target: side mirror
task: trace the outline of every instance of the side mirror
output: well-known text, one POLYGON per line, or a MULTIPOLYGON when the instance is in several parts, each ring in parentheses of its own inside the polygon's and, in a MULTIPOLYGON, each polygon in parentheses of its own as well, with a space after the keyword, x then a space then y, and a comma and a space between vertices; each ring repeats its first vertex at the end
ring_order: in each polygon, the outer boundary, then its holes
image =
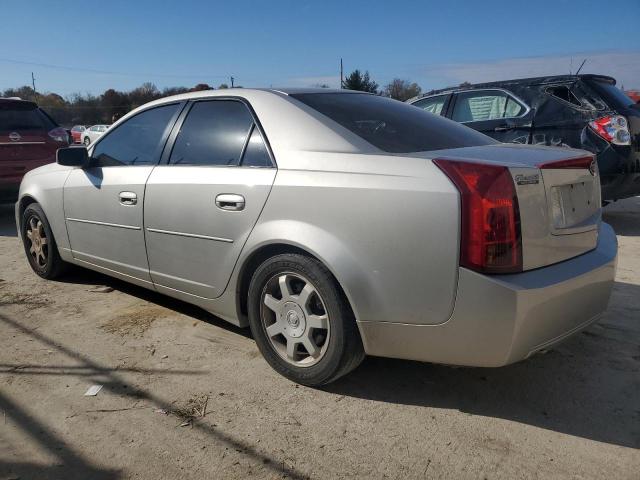
POLYGON ((89 166, 89 162, 88 152, 85 146, 72 146, 74 147, 59 148, 56 153, 56 162, 61 165, 84 168, 89 166))

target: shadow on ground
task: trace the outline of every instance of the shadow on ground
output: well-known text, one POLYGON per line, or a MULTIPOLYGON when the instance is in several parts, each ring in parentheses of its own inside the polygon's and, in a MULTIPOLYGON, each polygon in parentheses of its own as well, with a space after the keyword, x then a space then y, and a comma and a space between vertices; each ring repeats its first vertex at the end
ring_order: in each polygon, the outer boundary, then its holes
POLYGON ((0 203, 0 236, 11 237, 16 237, 17 235, 15 220, 14 205, 12 204, 4 204, 0 203))

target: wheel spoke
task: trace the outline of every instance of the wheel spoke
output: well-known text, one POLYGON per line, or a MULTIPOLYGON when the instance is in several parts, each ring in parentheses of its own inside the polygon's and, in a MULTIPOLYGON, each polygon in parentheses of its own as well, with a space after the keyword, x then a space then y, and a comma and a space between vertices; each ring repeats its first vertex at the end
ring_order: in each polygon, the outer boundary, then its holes
POLYGON ((274 313, 279 314, 281 309, 280 305, 280 301, 278 300, 270 294, 266 294, 264 298, 264 303, 268 308, 274 312, 274 313))
POLYGON ((37 222, 37 231, 38 235, 42 238, 44 238, 44 231, 42 222, 39 219, 37 222))
POLYGON ((33 240, 33 233, 29 228, 26 232, 26 235, 29 240, 33 240))
POLYGON ((29 221, 30 228, 32 232, 35 232, 37 229, 37 224, 36 219, 35 217, 31 217, 29 221))
POLYGON ((297 343, 292 339, 288 338, 287 339, 286 351, 288 359, 295 361, 295 352, 297 343))
POLYGON ((302 343, 311 357, 316 358, 318 357, 320 353, 320 349, 315 343, 313 339, 308 335, 307 335, 302 338, 302 343))
POLYGON ((315 291, 314 287, 309 283, 307 283, 302 290, 298 296, 297 302, 305 311, 305 313, 309 313, 307 308, 309 300, 311 296, 315 291))
POLYGON ((283 300, 289 299, 292 295, 288 284, 287 277, 286 275, 281 275, 278 280, 283 300))
POLYGON ((307 321, 308 325, 312 328, 323 329, 328 329, 329 325, 327 315, 307 315, 307 321))
POLYGON ((48 243, 48 239, 46 237, 42 237, 44 238, 41 238, 41 244, 43 245, 47 245, 48 243))
POLYGON ((33 245, 31 245, 29 249, 29 251, 31 254, 35 254, 35 249, 33 245))
POLYGON ((277 321, 275 323, 266 328, 267 333, 269 337, 273 337, 277 335, 282 333, 282 328, 281 324, 277 321))

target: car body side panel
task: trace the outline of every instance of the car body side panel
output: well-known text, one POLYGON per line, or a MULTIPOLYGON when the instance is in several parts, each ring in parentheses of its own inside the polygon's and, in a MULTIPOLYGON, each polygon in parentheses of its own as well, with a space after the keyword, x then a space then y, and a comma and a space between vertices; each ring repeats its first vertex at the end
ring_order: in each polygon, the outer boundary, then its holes
POLYGON ((319 153, 297 153, 299 165, 319 165, 323 170, 280 170, 262 214, 246 245, 241 260, 258 247, 270 243, 291 243, 309 250, 329 266, 349 297, 359 319, 436 324, 445 321, 453 307, 457 279, 459 220, 457 215, 459 198, 457 190, 435 165, 423 159, 319 153), (387 168, 393 161, 403 164, 402 169, 396 165, 396 171, 405 174, 383 175, 376 173, 387 168))
MULTIPOLYGON (((64 260, 68 261, 72 259, 65 222, 63 204, 63 187, 66 180, 73 168, 52 163, 27 173, 23 179, 20 188, 19 198, 23 200, 24 196, 32 198, 41 205, 48 219, 61 256, 64 260)), ((19 201, 16 205, 16 224, 19 231, 20 224, 19 201)))

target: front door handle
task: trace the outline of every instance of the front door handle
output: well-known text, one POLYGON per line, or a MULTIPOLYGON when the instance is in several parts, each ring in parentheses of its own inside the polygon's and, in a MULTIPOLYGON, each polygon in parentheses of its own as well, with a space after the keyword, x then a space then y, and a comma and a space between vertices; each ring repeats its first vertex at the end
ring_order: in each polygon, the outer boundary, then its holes
POLYGON ((133 192, 124 191, 119 193, 119 200, 122 205, 128 206, 132 206, 137 204, 137 194, 133 192))
POLYGON ((242 211, 245 207, 245 199, 242 195, 234 194, 218 194, 215 199, 215 203, 217 207, 223 210, 230 211, 242 211))

